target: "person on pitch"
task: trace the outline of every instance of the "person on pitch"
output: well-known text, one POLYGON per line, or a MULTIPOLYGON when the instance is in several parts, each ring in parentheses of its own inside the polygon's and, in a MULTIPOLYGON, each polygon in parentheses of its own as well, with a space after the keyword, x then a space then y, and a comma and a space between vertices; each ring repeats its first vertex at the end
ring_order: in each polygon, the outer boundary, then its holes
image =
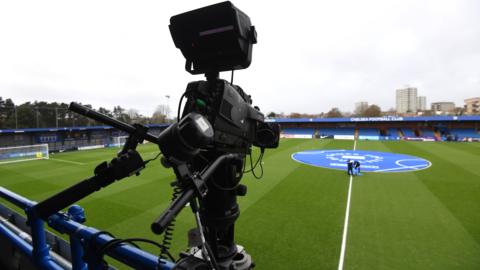
POLYGON ((357 160, 356 159, 353 163, 353 164, 355 175, 360 175, 360 162, 357 160))
POLYGON ((353 175, 353 165, 354 165, 352 160, 348 160, 347 163, 347 174, 349 175, 353 175))

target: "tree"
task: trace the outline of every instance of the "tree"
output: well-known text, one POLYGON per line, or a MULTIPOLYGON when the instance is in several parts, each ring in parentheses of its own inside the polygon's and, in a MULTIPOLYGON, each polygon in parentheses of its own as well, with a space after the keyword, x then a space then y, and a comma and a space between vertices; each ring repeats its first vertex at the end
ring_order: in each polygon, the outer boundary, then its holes
POLYGON ((71 120, 70 113, 74 113, 68 110, 68 108, 69 104, 63 103, 54 103, 55 105, 58 124, 59 127, 62 127, 71 126, 71 120))
POLYGON ((151 122, 154 123, 166 123, 167 121, 168 106, 162 104, 157 106, 151 118, 151 122))
POLYGON ((0 129, 5 128, 7 128, 6 121, 6 115, 8 111, 8 110, 5 105, 5 101, 0 96, 0 129))
POLYGON ((353 113, 356 116, 363 116, 365 112, 368 107, 368 103, 364 102, 362 102, 360 103, 355 105, 356 108, 355 109, 353 113))
POLYGON ((329 118, 339 118, 343 117, 343 115, 340 110, 336 107, 332 108, 328 113, 327 111, 326 117, 329 118))
POLYGON ((435 112, 431 110, 427 110, 423 111, 422 117, 423 116, 435 116, 435 112))
POLYGON ((276 116, 278 115, 274 112, 271 112, 267 114, 267 117, 272 118, 278 117, 276 116))
POLYGON ((50 103, 42 101, 36 101, 33 103, 33 107, 35 118, 35 127, 41 128, 50 127, 54 127, 56 124, 55 115, 56 117, 55 107, 59 106, 58 105, 57 103, 50 103))
POLYGON ((167 105, 161 104, 156 107, 155 112, 158 112, 166 116, 168 115, 169 109, 167 105))
MULTIPOLYGON (((10 99, 5 99, 0 96, 0 129, 21 128, 40 128, 61 127, 81 126, 104 125, 104 124, 91 119, 68 110, 68 104, 64 103, 51 102, 41 101, 27 102, 17 105, 10 99)), ((149 117, 142 116, 137 109, 130 109, 126 110, 120 106, 115 106, 112 111, 108 109, 101 107, 97 110, 100 113, 124 122, 129 123, 133 120, 137 123, 144 124, 148 124, 151 122, 149 117)), ((163 116, 156 115, 158 124, 166 122, 166 114, 169 110, 164 104, 157 108, 161 111, 163 116)), ((82 105, 88 108, 93 109, 92 105, 86 104, 82 105)))
POLYGON ((125 111, 125 109, 120 106, 115 106, 113 110, 113 114, 114 118, 115 118, 120 121, 128 123, 132 122, 130 117, 125 111))
MULTIPOLYGON (((72 125, 75 126, 84 126, 99 125, 99 122, 95 123, 95 121, 82 115, 81 115, 74 113, 73 117, 73 121, 72 125)), ((84 106, 90 109, 93 109, 92 105, 88 104, 81 104, 84 106)), ((101 125, 103 125, 102 123, 101 125)))
POLYGON ((292 112, 289 116, 289 118, 302 118, 303 117, 302 114, 294 112, 292 112))
POLYGON ((123 113, 124 113, 125 109, 124 109, 120 106, 114 106, 113 113, 113 117, 117 119, 120 119, 121 118, 123 113))
POLYGON ((128 109, 126 113, 132 121, 136 121, 137 119, 141 118, 141 116, 138 110, 136 109, 131 108, 129 109, 128 109))
POLYGON ((378 106, 374 104, 372 104, 365 110, 363 115, 366 117, 377 117, 381 116, 381 108, 378 106))
POLYGON ((29 101, 18 106, 17 107, 17 114, 18 128, 31 128, 36 126, 35 116, 34 111, 32 108, 32 105, 29 101))
POLYGON ((396 116, 397 114, 396 109, 392 107, 391 108, 384 112, 382 112, 382 115, 385 116, 396 116))
POLYGON ((114 116, 111 111, 105 108, 101 107, 99 107, 98 112, 108 116, 111 117, 113 117, 114 116))
POLYGON ((454 113, 456 116, 460 116, 464 114, 464 108, 462 107, 455 107, 454 109, 454 113))
POLYGON ((346 118, 351 117, 355 115, 348 111, 345 112, 342 112, 343 117, 348 117, 346 118))
POLYGON ((15 105, 12 100, 8 98, 4 101, 1 96, 0 99, 0 129, 13 128, 15 128, 15 105))

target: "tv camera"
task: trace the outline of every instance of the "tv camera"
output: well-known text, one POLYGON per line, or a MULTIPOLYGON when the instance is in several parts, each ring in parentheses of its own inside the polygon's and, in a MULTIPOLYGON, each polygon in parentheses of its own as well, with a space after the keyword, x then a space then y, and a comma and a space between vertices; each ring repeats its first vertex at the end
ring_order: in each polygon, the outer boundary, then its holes
POLYGON ((185 69, 192 74, 205 74, 206 81, 190 82, 180 100, 177 122, 172 124, 157 136, 150 134, 146 126, 138 124, 130 125, 101 114, 83 106, 72 102, 68 109, 128 133, 129 137, 121 150, 111 162, 103 162, 94 169, 94 176, 66 189, 39 203, 30 210, 31 214, 46 220, 53 214, 96 191, 118 180, 133 175, 138 175, 150 160, 144 161, 136 149, 137 145, 145 140, 158 145, 162 155, 161 162, 165 167, 173 169, 177 179, 172 183, 174 190, 173 202, 151 225, 151 230, 157 234, 164 234, 160 259, 174 258, 168 252, 175 216, 189 203, 198 226, 189 232, 190 250, 181 254, 174 269, 250 269, 254 267, 254 263, 243 247, 236 245, 234 241, 234 224, 240 214, 236 196, 245 196, 247 189, 240 181, 245 171, 246 156, 250 155, 250 171, 254 170, 251 154, 252 146, 258 146, 261 152, 256 164, 260 164, 265 149, 279 147, 279 125, 264 122, 264 116, 257 107, 252 106, 252 99, 238 86, 219 78, 219 72, 232 71, 248 68, 252 58, 252 47, 257 41, 257 34, 247 15, 227 1, 187 12, 171 17, 169 28, 175 45, 182 53, 186 60, 185 69), (186 101, 180 117, 182 101, 185 97, 186 101))

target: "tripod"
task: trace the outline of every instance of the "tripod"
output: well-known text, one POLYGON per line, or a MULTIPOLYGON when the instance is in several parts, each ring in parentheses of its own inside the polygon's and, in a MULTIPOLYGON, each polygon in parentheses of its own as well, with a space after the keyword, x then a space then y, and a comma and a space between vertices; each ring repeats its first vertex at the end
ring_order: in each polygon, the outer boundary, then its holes
POLYGON ((193 188, 198 199, 198 208, 195 197, 189 201, 193 211, 197 218, 197 239, 191 239, 191 242, 197 243, 188 254, 182 254, 183 258, 179 263, 179 269, 197 269, 198 265, 202 265, 201 260, 204 259, 204 266, 209 264, 216 269, 251 269, 254 265, 250 257, 243 249, 235 244, 234 239, 235 222, 240 214, 237 197, 246 195, 246 186, 239 183, 243 175, 244 156, 250 152, 251 144, 244 138, 230 139, 233 137, 231 123, 227 122, 222 114, 222 107, 225 102, 225 96, 238 100, 244 100, 246 96, 240 88, 234 88, 226 82, 218 78, 218 72, 207 73, 207 81, 192 82, 188 86, 185 94, 187 101, 182 118, 193 112, 201 114, 212 123, 215 134, 213 143, 204 149, 190 161, 186 165, 191 172, 202 172, 224 156, 228 156, 209 177, 208 181, 199 185, 191 184, 200 181, 188 180, 196 177, 183 173, 182 164, 175 164, 175 160, 164 160, 165 165, 174 167, 177 178, 175 185, 182 189, 182 195, 172 203, 171 207, 160 216, 152 225, 152 230, 156 233, 163 233, 169 225, 167 222, 171 213, 175 212, 180 199, 193 188))

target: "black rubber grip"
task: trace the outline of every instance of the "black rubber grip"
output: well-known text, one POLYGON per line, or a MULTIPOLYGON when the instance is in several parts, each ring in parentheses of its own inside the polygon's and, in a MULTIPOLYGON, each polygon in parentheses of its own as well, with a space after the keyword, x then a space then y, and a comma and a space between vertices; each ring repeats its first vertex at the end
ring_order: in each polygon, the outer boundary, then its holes
POLYGON ((185 206, 186 204, 190 202, 193 197, 194 197, 195 193, 194 189, 190 189, 183 192, 177 199, 173 201, 170 205, 151 225, 151 230, 156 234, 162 234, 167 226, 177 215, 185 206))

